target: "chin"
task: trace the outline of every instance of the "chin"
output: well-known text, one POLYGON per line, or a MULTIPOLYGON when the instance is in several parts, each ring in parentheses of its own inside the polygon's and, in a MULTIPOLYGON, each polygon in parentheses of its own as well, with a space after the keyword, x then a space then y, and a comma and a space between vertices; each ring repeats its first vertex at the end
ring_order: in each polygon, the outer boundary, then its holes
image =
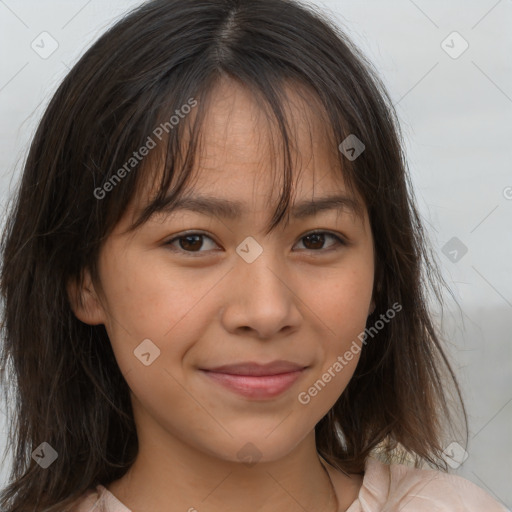
POLYGON ((251 466, 263 462, 272 462, 286 457, 302 440, 298 437, 294 439, 284 431, 278 434, 275 430, 271 435, 262 432, 252 435, 242 434, 238 436, 234 435, 221 446, 218 444, 208 450, 214 456, 225 461, 241 463, 247 466, 251 466))

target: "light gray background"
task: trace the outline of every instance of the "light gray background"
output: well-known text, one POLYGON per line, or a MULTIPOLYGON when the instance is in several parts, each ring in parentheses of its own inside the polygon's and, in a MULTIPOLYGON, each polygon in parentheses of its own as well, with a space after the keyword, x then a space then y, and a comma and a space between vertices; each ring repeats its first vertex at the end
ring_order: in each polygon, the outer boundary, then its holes
MULTIPOLYGON (((448 348, 461 382, 468 407, 471 432, 467 460, 455 471, 482 487, 507 506, 512 508, 512 428, 512 372, 511 368, 512 292, 512 171, 511 163, 512 76, 512 35, 512 0, 467 1, 417 0, 380 1, 375 0, 325 1, 315 3, 339 22, 375 65, 390 92, 402 123, 410 168, 420 209, 445 275, 462 309, 451 300, 443 317, 443 324, 451 342, 448 348), (450 57, 440 44, 455 30, 469 43, 468 49, 457 58, 450 57), (456 263, 449 258, 451 247, 443 248, 455 236, 469 251, 456 263)), ((10 188, 18 178, 30 138, 50 96, 76 59, 115 20, 140 1, 100 0, 47 1, 27 0, 0 0, 0 202, 3 215, 10 188), (60 46, 48 59, 42 59, 30 45, 44 31, 48 31, 60 46)), ((7 460, 0 470, 0 487, 6 483, 7 460)), ((461 47, 461 41, 448 39, 446 43, 456 51, 461 47)), ((0 450, 5 449, 5 437, 0 436, 0 450)))

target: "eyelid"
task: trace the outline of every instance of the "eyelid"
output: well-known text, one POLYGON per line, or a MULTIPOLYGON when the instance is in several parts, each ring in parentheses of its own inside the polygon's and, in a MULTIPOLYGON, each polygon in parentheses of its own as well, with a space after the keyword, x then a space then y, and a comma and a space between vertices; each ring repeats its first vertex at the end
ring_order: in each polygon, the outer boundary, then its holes
MULTIPOLYGON (((335 239, 337 243, 334 248, 313 250, 315 249, 301 249, 301 251, 305 251, 311 254, 319 253, 319 255, 339 250, 340 248, 350 246, 351 244, 345 236, 339 233, 324 229, 318 228, 313 230, 307 231, 299 236, 296 243, 300 242, 303 238, 316 234, 324 234, 330 236, 335 239)), ((170 246, 172 251, 190 257, 200 257, 203 252, 207 254, 212 251, 187 251, 177 248, 173 248, 171 244, 182 238, 195 235, 202 236, 206 238, 210 238, 216 245, 219 245, 211 234, 198 230, 190 230, 175 235, 163 244, 166 246, 170 246)))
POLYGON ((216 245, 219 245, 215 240, 209 233, 203 232, 199 230, 190 230, 175 235, 170 239, 164 242, 164 246, 169 246, 173 252, 192 257, 196 257, 201 256, 201 254, 210 252, 212 251, 200 251, 196 252, 190 251, 185 251, 181 249, 177 248, 173 248, 171 244, 179 240, 188 236, 198 235, 206 238, 210 238, 216 245))
POLYGON ((310 230, 303 233, 303 234, 299 235, 298 239, 300 240, 305 237, 308 236, 316 234, 326 234, 338 239, 343 243, 347 245, 349 245, 349 241, 348 241, 347 237, 346 237, 340 233, 326 229, 317 228, 317 229, 310 230))
POLYGON ((337 242, 333 248, 315 250, 307 249, 302 249, 312 255, 318 254, 319 255, 339 250, 343 247, 347 247, 351 245, 351 244, 345 236, 339 233, 330 230, 317 228, 311 231, 307 231, 303 234, 298 237, 298 241, 297 243, 307 236, 310 236, 316 234, 324 234, 330 236, 336 240, 337 242))

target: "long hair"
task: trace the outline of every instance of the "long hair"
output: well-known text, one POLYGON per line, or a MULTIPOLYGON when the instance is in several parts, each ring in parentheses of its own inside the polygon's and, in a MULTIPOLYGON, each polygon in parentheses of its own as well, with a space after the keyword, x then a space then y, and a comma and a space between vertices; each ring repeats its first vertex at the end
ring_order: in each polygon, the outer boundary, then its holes
POLYGON ((0 368, 6 403, 10 407, 9 440, 13 461, 10 482, 0 496, 0 510, 7 512, 55 512, 71 505, 83 492, 101 482, 104 486, 123 475, 136 458, 138 447, 128 387, 118 367, 104 325, 85 325, 74 316, 65 287, 71 279, 81 284, 85 267, 100 287, 97 270, 98 252, 135 195, 153 179, 157 192, 131 228, 136 229, 161 207, 171 185, 174 201, 182 194, 192 170, 209 98, 219 80, 227 77, 250 89, 278 130, 283 146, 284 186, 268 232, 282 222, 290 201, 292 169, 290 153, 293 143, 284 106, 287 86, 302 91, 320 107, 314 112, 324 120, 348 188, 358 191, 365 201, 375 242, 374 310, 366 324, 372 327, 395 302, 403 309, 364 346, 352 380, 327 415, 315 427, 318 454, 345 472, 362 473, 367 456, 378 451, 388 457, 403 448, 415 461, 446 470, 442 457, 444 433, 451 417, 449 383, 462 407, 467 439, 467 421, 460 389, 442 347, 442 337, 428 307, 429 291, 441 303, 441 285, 445 285, 422 226, 409 177, 398 120, 389 96, 373 66, 340 29, 310 6, 283 0, 154 0, 143 4, 118 21, 80 58, 55 92, 34 135, 3 233, 0 293, 3 301, 0 368), (32 454, 45 441, 59 454, 49 469, 40 468, 32 454), (337 148, 351 133, 364 143, 365 151, 353 160, 337 148), (159 147, 139 162, 133 155, 139 148, 150 145, 150 140, 159 147), (164 163, 158 181, 148 162, 160 159, 164 163), (174 124, 172 117, 181 113, 184 120, 174 124), (195 116, 182 115, 193 107, 195 116))

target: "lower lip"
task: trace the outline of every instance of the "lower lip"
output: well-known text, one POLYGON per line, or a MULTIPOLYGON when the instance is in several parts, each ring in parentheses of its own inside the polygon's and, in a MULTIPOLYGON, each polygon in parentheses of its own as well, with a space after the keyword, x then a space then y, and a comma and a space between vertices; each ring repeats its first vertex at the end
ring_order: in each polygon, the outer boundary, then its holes
POLYGON ((209 378, 217 382, 231 391, 249 398, 260 399, 269 399, 277 396, 289 389, 303 373, 304 369, 276 375, 259 376, 237 375, 221 373, 210 371, 202 370, 209 378))

